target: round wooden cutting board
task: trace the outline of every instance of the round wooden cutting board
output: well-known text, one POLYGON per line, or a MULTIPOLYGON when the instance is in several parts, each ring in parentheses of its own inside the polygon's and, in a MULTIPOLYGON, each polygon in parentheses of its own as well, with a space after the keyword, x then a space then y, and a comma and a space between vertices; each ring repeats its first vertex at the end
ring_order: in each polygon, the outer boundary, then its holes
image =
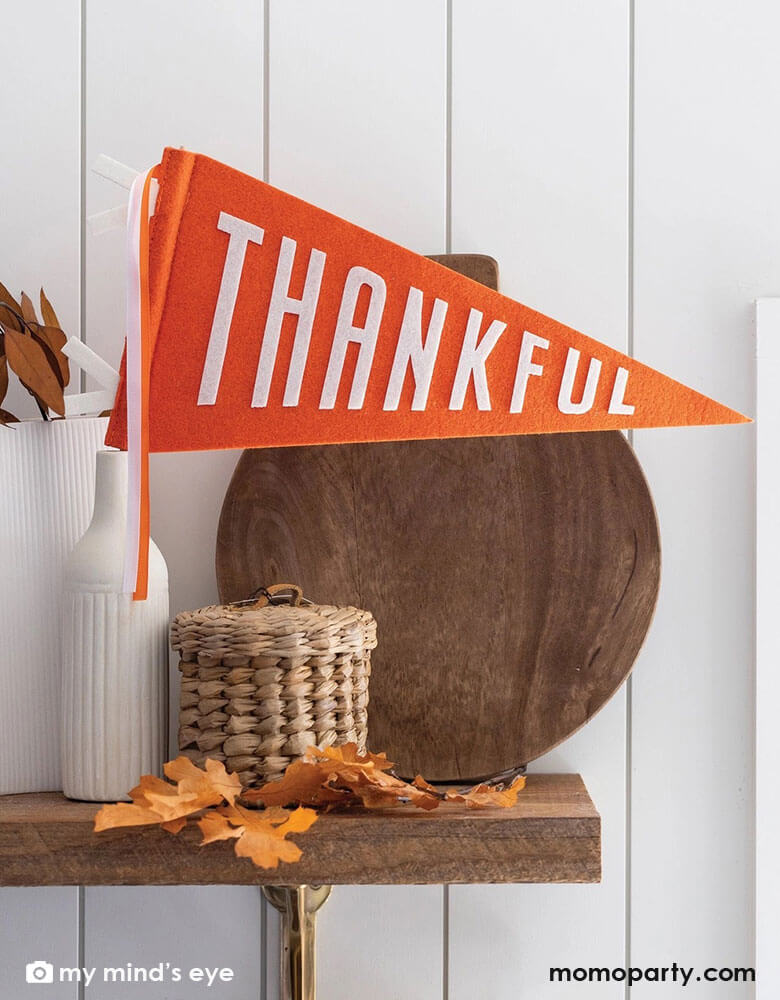
POLYGON ((371 610, 378 621, 379 644, 372 657, 369 717, 370 748, 385 750, 403 774, 423 773, 429 780, 471 780, 533 760, 574 732, 596 713, 627 677, 651 621, 659 584, 659 540, 652 501, 637 460, 621 433, 603 432, 245 451, 238 464, 222 508, 217 545, 217 576, 222 601, 245 599, 258 586, 280 581, 297 583, 316 602, 350 604, 371 610))
MULTIPOLYGON (((420 772, 431 781, 465 781, 499 773, 535 759, 576 731, 598 711, 627 677, 649 626, 658 593, 660 566, 659 540, 653 504, 639 464, 624 437, 614 432, 370 444, 246 451, 238 463, 222 509, 217 542, 217 575, 221 601, 242 600, 263 584, 294 581, 316 602, 356 605, 374 612, 380 644, 372 656, 368 745, 386 752, 406 777, 420 772)), ((485 255, 449 254, 435 260, 493 288, 499 287, 497 261, 485 255)))

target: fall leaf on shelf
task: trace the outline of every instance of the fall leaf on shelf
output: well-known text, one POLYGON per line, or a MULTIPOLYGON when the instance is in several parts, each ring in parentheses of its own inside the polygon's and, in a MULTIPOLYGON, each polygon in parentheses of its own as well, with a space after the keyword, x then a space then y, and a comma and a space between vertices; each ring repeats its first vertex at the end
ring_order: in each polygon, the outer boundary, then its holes
POLYGON ((198 768, 185 756, 165 764, 165 773, 175 784, 147 774, 130 793, 131 802, 102 806, 95 818, 95 831, 99 832, 116 827, 161 824, 172 824, 168 832, 177 832, 184 826, 179 821, 200 812, 205 808, 227 802, 232 803, 240 792, 240 783, 237 776, 228 774, 221 762, 208 760, 205 772, 198 768))
POLYGON ((291 802, 295 802, 306 805, 327 805, 348 800, 350 792, 327 787, 328 771, 323 764, 300 760, 291 763, 287 768, 283 777, 276 781, 268 783, 259 788, 246 791, 242 797, 247 802, 258 802, 268 807, 283 806, 291 802))
POLYGON ((187 758, 182 756, 164 765, 166 780, 146 774, 130 793, 131 802, 105 805, 96 813, 94 829, 96 833, 120 827, 158 825, 171 834, 177 834, 187 825, 188 819, 198 816, 204 845, 219 840, 234 839, 236 856, 250 858, 256 865, 266 868, 276 868, 280 861, 295 862, 301 857, 301 848, 286 839, 289 834, 303 832, 315 822, 317 815, 313 810, 299 807, 292 811, 276 807, 261 811, 243 808, 236 801, 242 789, 237 775, 228 773, 221 762, 207 759, 203 771, 187 758))
POLYGON ((257 866, 268 869, 299 860, 302 850, 286 837, 307 831, 316 820, 318 813, 312 807, 362 806, 368 809, 410 805, 430 811, 448 803, 463 804, 470 808, 511 807, 525 784, 525 777, 516 778, 508 787, 483 785, 461 792, 439 790, 418 774, 410 784, 390 773, 394 765, 384 754, 360 753, 353 742, 340 747, 308 748, 303 759, 290 763, 281 779, 243 792, 237 775, 228 773, 223 763, 207 758, 203 770, 183 755, 164 765, 166 780, 145 774, 130 794, 131 802, 102 806, 95 818, 95 832, 121 827, 158 825, 171 834, 178 834, 194 817, 202 834, 201 845, 233 840, 236 856, 249 858, 257 866))
POLYGON ((237 856, 250 858, 255 865, 267 869, 276 868, 280 861, 290 863, 298 861, 303 853, 297 845, 285 839, 288 834, 304 832, 316 821, 317 815, 314 810, 303 807, 290 811, 277 807, 261 810, 248 809, 236 804, 209 812, 198 823, 203 835, 202 844, 229 839, 236 839, 235 852, 237 856))
POLYGON ((525 776, 517 776, 508 787, 495 786, 484 784, 480 784, 466 792, 460 793, 449 790, 446 794, 446 801, 464 804, 470 808, 483 808, 496 806, 506 808, 516 805, 518 792, 525 787, 526 781, 525 776))
POLYGON ((419 774, 411 784, 389 773, 394 765, 384 754, 359 753, 354 742, 338 747, 308 748, 303 759, 290 765, 281 779, 245 792, 241 799, 248 803, 269 806, 282 806, 296 803, 315 806, 360 805, 370 809, 409 804, 425 810, 437 809, 443 802, 466 804, 469 808, 508 807, 515 804, 518 793, 525 784, 525 777, 517 778, 510 787, 480 785, 465 792, 444 792, 431 785, 419 774))

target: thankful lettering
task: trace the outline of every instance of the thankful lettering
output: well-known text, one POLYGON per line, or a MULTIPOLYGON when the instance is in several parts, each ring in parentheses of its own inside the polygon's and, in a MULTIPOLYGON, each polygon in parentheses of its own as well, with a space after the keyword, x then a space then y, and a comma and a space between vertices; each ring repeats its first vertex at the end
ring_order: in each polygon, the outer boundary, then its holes
MULTIPOLYGON (((326 252, 312 248, 309 253, 302 297, 290 296, 290 282, 298 248, 295 239, 283 236, 277 258, 274 281, 265 322, 251 404, 253 408, 266 407, 275 370, 282 325, 286 314, 296 317, 295 334, 283 397, 284 407, 298 406, 326 262, 326 252)), ((364 404, 387 300, 387 283, 380 274, 357 264, 348 271, 341 293, 319 405, 321 411, 335 408, 349 346, 356 343, 358 352, 347 403, 349 410, 360 410, 364 404), (358 320, 358 300, 363 303, 358 320)), ((426 408, 448 310, 448 302, 436 297, 427 323, 423 330, 423 290, 409 285, 400 328, 391 332, 397 345, 384 397, 383 410, 397 411, 409 369, 415 387, 410 409, 420 412, 426 408)), ((222 211, 217 225, 229 238, 198 395, 199 407, 216 404, 235 307, 249 243, 263 246, 264 228, 222 211)), ((469 386, 473 386, 478 410, 492 410, 487 363, 493 349, 507 330, 507 324, 495 318, 487 322, 482 311, 471 307, 463 333, 461 350, 452 380, 448 406, 454 412, 463 408, 469 386)), ((577 416, 588 413, 593 407, 602 373, 602 362, 595 357, 583 358, 580 351, 570 346, 558 385, 557 406, 560 413, 577 416), (575 394, 575 385, 582 384, 580 369, 584 370, 584 388, 575 394)), ((545 377, 545 356, 551 341, 525 329, 519 345, 510 413, 522 413, 530 380, 545 377)), ((612 380, 608 414, 633 415, 635 407, 626 401, 629 371, 618 366, 612 380)))

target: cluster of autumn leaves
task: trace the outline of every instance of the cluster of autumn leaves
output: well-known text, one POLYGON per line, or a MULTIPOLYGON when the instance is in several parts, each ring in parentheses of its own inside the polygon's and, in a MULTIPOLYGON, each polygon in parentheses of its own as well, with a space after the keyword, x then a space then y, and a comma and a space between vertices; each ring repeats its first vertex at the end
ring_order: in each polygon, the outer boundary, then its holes
POLYGON ((507 787, 480 784, 465 792, 437 789, 418 775, 410 784, 390 773, 394 765, 384 754, 359 753, 354 742, 337 748, 309 748, 303 759, 291 763, 280 780, 243 792, 237 775, 228 773, 222 763, 208 758, 204 770, 182 755, 164 766, 167 781, 147 774, 130 793, 131 802, 106 805, 95 816, 95 830, 99 832, 118 827, 157 825, 175 835, 193 818, 202 832, 201 844, 230 840, 235 841, 235 853, 266 869, 278 867, 279 862, 296 862, 301 856, 300 847, 285 838, 290 834, 305 832, 318 818, 317 807, 327 809, 360 806, 371 809, 407 804, 430 811, 450 802, 472 808, 513 806, 526 778, 518 777, 507 787))
POLYGON ((49 410, 59 415, 64 416, 64 389, 70 378, 68 357, 62 352, 68 338, 61 328, 55 312, 44 291, 40 290, 40 321, 31 299, 23 291, 18 302, 0 282, 0 425, 16 422, 17 418, 3 407, 9 383, 9 370, 15 373, 21 383, 34 398, 44 419, 49 419, 49 410))

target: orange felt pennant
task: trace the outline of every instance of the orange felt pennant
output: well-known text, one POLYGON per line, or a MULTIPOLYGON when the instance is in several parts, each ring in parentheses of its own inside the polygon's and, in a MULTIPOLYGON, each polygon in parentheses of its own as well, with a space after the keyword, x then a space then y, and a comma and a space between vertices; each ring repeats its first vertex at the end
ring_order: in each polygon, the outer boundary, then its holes
MULTIPOLYGON (((216 161, 181 150, 166 149, 159 171, 159 194, 149 233, 149 312, 151 361, 148 400, 149 448, 152 452, 243 447, 579 431, 640 427, 746 422, 742 415, 579 332, 444 267, 216 161)), ((125 385, 122 380, 106 441, 121 448, 126 444, 125 385)))

